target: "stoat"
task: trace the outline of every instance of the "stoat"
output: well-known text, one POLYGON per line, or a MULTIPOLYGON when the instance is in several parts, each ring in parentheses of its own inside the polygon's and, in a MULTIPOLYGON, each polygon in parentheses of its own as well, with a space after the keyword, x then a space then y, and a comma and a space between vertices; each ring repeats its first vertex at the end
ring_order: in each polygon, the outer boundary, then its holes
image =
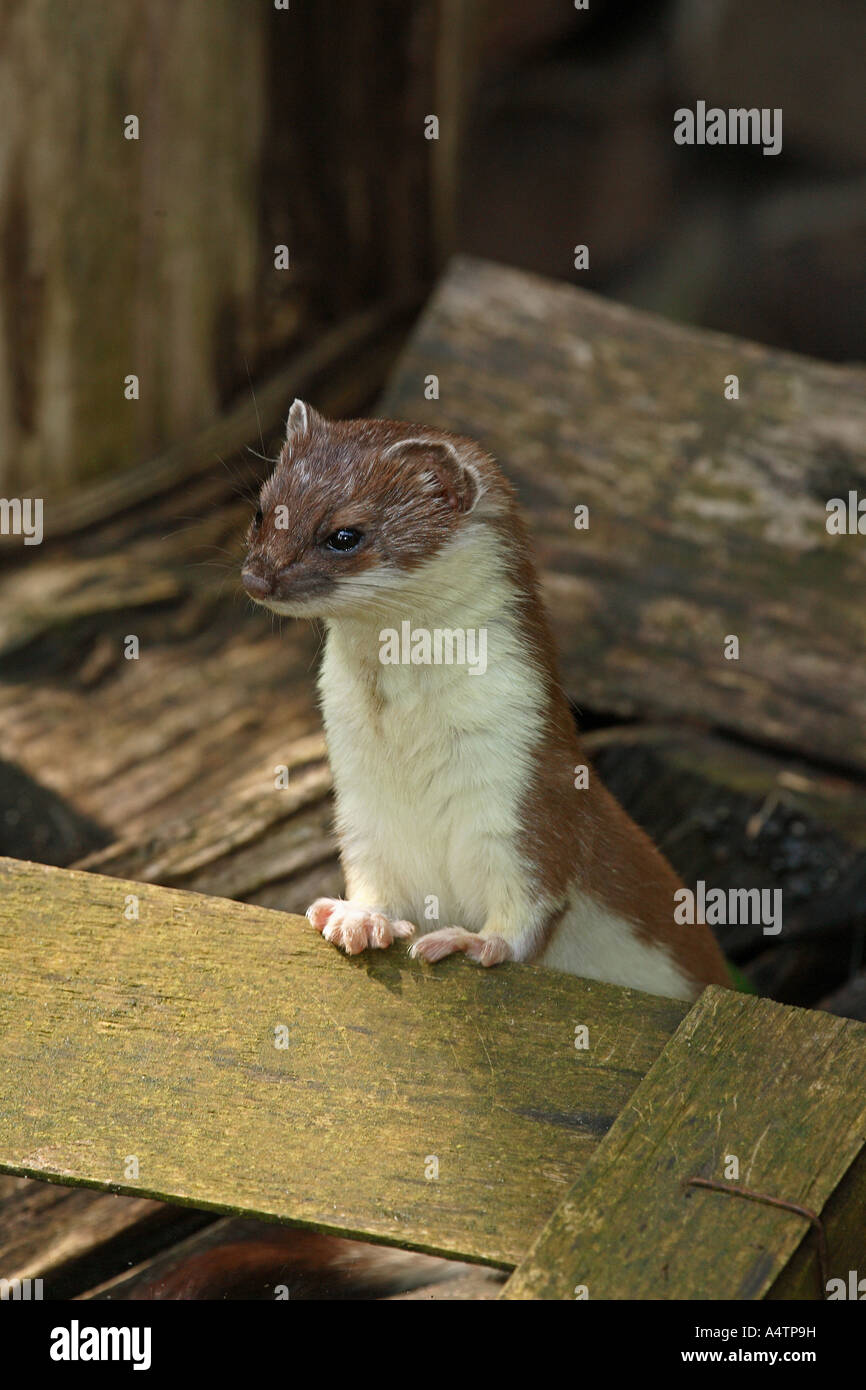
POLYGON ((306 915, 325 938, 352 954, 412 937, 411 955, 431 963, 458 951, 487 967, 506 960, 525 961, 658 994, 691 1000, 705 983, 732 984, 723 957, 707 925, 680 925, 673 919, 679 880, 669 864, 589 769, 587 785, 575 770, 588 765, 557 672, 554 647, 516 494, 493 460, 475 441, 433 428, 385 420, 329 421, 297 399, 288 416, 286 440, 250 527, 242 581, 251 598, 280 614, 325 620, 327 638, 319 685, 336 796, 336 821, 347 897, 315 900, 306 915))

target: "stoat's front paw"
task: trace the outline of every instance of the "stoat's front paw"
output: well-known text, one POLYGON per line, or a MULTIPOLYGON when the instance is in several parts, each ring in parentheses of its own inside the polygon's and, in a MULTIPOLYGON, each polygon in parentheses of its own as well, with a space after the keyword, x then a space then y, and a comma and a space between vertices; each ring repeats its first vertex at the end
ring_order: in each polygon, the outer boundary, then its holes
POLYGON ((491 966, 511 958, 511 950, 504 938, 497 936, 486 936, 457 927, 450 927, 440 929, 420 937, 412 946, 410 952, 412 957, 434 963, 455 952, 463 952, 483 966, 491 966))
POLYGON ((367 948, 386 948, 396 939, 409 937, 415 933, 414 924, 404 920, 395 920, 363 904, 339 899, 319 898, 307 909, 306 916, 313 926, 328 940, 342 948, 347 954, 355 955, 367 948))

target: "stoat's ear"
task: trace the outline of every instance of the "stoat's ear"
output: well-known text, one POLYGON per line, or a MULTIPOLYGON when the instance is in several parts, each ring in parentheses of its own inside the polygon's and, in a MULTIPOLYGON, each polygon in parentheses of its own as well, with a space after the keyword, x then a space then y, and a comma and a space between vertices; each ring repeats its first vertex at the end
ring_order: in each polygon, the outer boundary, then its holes
POLYGON ((287 420, 286 431, 286 437, 288 441, 300 441, 309 436, 314 427, 324 419, 309 405, 297 397, 291 406, 287 420))
POLYGON ((382 457, 416 461, 432 473, 444 492, 449 503, 457 511, 468 514, 475 507, 483 492, 483 483, 479 468, 469 449, 463 449, 455 442, 446 438, 413 437, 393 443, 384 450, 382 457))

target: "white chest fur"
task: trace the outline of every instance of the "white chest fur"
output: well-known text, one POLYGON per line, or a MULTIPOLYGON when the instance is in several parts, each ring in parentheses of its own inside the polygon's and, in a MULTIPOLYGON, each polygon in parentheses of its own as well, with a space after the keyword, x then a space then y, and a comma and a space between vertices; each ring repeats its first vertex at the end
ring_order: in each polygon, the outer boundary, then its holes
MULTIPOLYGON (((319 683, 337 799, 337 823, 349 896, 374 902, 415 922, 421 932, 454 923, 479 931, 516 880, 531 892, 527 867, 517 864, 520 804, 540 732, 538 676, 528 663, 495 574, 480 575, 477 552, 465 588, 460 585, 460 553, 448 557, 447 603, 432 602, 408 612, 395 603, 393 614, 363 621, 331 623, 319 683), (410 620, 413 633, 427 625, 486 632, 486 668, 475 675, 467 664, 381 664, 381 632, 392 626, 399 630, 402 618, 410 620)), ((435 572, 424 575, 423 590, 433 595, 444 592, 435 572)))
POLYGON ((538 929, 555 909, 559 920, 539 959, 554 968, 688 999, 695 991, 664 948, 642 941, 631 924, 585 896, 574 882, 565 905, 543 901, 532 865, 521 861, 521 806, 539 751, 544 703, 540 675, 530 659, 511 615, 510 596, 494 557, 482 549, 469 556, 453 551, 417 575, 411 592, 420 599, 410 611, 395 583, 393 597, 383 594, 381 574, 370 584, 369 614, 363 607, 356 618, 331 622, 319 682, 337 801, 337 823, 348 898, 414 923, 421 934, 454 924, 478 933, 483 927, 507 938, 514 959, 533 958, 538 929), (487 657, 484 674, 472 675, 467 665, 380 663, 381 633, 408 618, 414 632, 426 625, 486 629, 487 657))

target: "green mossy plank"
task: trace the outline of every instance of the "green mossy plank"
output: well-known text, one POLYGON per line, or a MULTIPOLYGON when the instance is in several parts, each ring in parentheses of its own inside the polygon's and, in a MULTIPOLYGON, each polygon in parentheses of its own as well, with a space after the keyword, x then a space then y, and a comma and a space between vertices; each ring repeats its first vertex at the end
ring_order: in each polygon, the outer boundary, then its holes
POLYGON ((510 1267, 521 1259, 687 1011, 685 1005, 528 966, 482 970, 460 957, 434 969, 412 962, 403 949, 346 958, 322 940, 304 920, 253 906, 118 879, 1 859, 0 881, 0 1170, 278 1220, 510 1267), (589 1027, 590 1049, 575 1049, 575 1026, 589 1027), (128 894, 138 898, 139 921, 124 920, 128 894), (288 1028, 289 1048, 275 1047, 275 1028, 288 1028), (431 1155, 439 1160, 438 1180, 424 1177, 431 1155), (130 1176, 129 1157, 138 1159, 138 1177, 130 1176))
POLYGON ((866 1269, 866 1192, 861 1178, 866 1156, 866 1026, 824 1014, 798 1010, 710 986, 684 1020, 503 1292, 508 1299, 572 1299, 581 1285, 592 1299, 757 1299, 792 1292, 791 1296, 818 1298, 822 1288, 810 1221, 802 1216, 727 1193, 685 1187, 691 1177, 722 1180, 826 1214, 831 1276, 846 1276, 852 1258, 866 1269), (739 1158, 739 1177, 726 1176, 727 1155, 739 1158))

